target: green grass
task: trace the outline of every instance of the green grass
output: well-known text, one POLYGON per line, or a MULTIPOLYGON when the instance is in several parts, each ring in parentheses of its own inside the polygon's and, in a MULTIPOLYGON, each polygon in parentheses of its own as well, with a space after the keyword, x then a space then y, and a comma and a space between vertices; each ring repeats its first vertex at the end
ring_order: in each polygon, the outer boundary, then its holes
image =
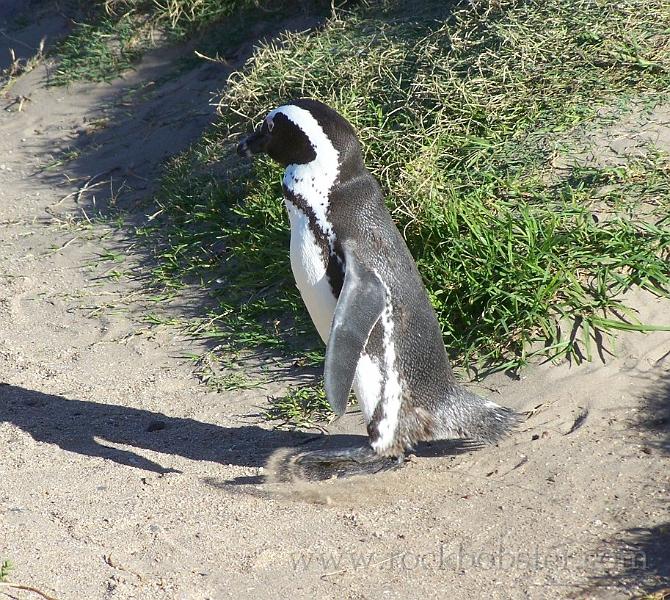
POLYGON ((319 423, 330 420, 334 415, 326 398, 325 390, 322 385, 311 385, 313 386, 290 387, 284 395, 269 398, 269 408, 263 413, 266 419, 278 422, 278 427, 287 426, 291 428, 298 427, 318 427, 319 423))
POLYGON ((6 582, 12 569, 12 565, 10 561, 4 559, 0 564, 0 582, 6 582))
POLYGON ((323 14, 327 0, 307 0, 289 8, 277 0, 100 0, 86 3, 79 0, 80 7, 84 14, 81 21, 76 22, 72 33, 59 43, 54 52, 59 64, 50 80, 51 85, 66 85, 76 81, 110 81, 134 66, 146 51, 164 40, 170 43, 178 43, 196 37, 200 43, 199 48, 208 56, 219 56, 235 50, 247 39, 258 23, 271 22, 310 10, 323 14))
MULTIPOLYGON (((288 226, 281 200, 280 168, 262 159, 249 166, 233 153, 237 140, 275 106, 295 96, 314 96, 335 107, 353 123, 361 136, 367 164, 383 186, 389 207, 416 259, 439 317, 446 343, 457 365, 517 369, 533 358, 591 359, 598 343, 620 329, 648 330, 625 303, 625 292, 639 286, 667 297, 670 281, 670 162, 668 156, 649 146, 644 156, 619 166, 577 161, 583 131, 610 127, 619 114, 667 101, 670 88, 670 12, 663 0, 580 1, 572 0, 498 0, 456 3, 434 0, 419 2, 388 1, 353 4, 313 33, 286 33, 277 42, 262 44, 224 90, 219 123, 188 151, 168 162, 156 199, 158 217, 138 231, 155 253, 154 282, 170 291, 195 282, 215 296, 217 306, 190 327, 217 341, 218 349, 207 361, 232 357, 250 366, 280 353, 299 365, 320 364, 323 351, 295 288, 288 264, 288 226), (553 164, 558 157, 566 166, 558 170, 553 164)), ((324 404, 317 387, 273 401, 267 415, 297 423, 311 421, 324 404)), ((199 16, 175 12, 179 25, 196 31, 199 16)))
POLYGON ((65 85, 77 80, 102 81, 110 81, 129 68, 137 61, 148 45, 148 38, 144 27, 140 25, 140 21, 131 14, 117 20, 102 18, 93 23, 77 23, 72 34, 68 36, 57 46, 58 64, 50 79, 50 85, 65 85))
POLYGON ((72 33, 63 39, 57 46, 54 53, 59 62, 50 80, 51 85, 67 85, 74 81, 110 81, 133 67, 147 50, 154 46, 154 35, 166 36, 173 41, 178 41, 193 33, 197 26, 203 27, 211 21, 226 16, 239 9, 247 8, 250 2, 239 2, 215 0, 188 2, 181 0, 102 0, 83 6, 86 15, 81 22, 76 22, 72 33))
POLYGON ((175 37, 180 38, 191 34, 227 17, 245 11, 254 9, 258 10, 260 6, 270 8, 273 3, 265 0, 129 0, 104 0, 98 4, 103 5, 106 13, 114 17, 135 14, 143 15, 155 26, 161 27, 175 37))

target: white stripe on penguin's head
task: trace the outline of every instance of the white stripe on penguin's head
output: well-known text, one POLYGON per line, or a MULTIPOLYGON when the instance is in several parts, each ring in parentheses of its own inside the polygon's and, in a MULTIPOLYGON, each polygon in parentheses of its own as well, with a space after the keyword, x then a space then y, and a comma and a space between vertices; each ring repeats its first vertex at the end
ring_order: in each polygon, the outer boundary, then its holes
POLYGON ((329 194, 339 174, 339 153, 318 122, 311 112, 298 106, 289 104, 277 108, 268 114, 265 121, 269 124, 279 113, 284 116, 306 136, 314 151, 315 157, 311 162, 300 164, 289 164, 285 170, 284 181, 284 186, 294 194, 299 195, 311 208, 321 229, 332 242, 333 234, 332 225, 329 221, 327 213, 329 204, 329 194))
POLYGON ((319 162, 322 168, 330 166, 337 169, 338 165, 339 154, 319 123, 310 111, 295 105, 290 104, 276 108, 267 115, 266 120, 268 127, 271 131, 274 124, 274 119, 279 112, 283 115, 304 133, 312 146, 316 154, 316 159, 312 162, 319 162))

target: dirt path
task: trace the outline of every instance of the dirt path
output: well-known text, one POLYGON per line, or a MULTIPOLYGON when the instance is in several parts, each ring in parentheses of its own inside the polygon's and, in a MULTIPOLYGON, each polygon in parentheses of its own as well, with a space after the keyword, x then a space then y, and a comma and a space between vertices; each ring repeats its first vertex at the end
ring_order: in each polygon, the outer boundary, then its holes
MULTIPOLYGON (((214 116, 207 99, 226 77, 222 67, 210 64, 182 74, 171 72, 172 54, 150 56, 136 72, 112 85, 78 85, 66 90, 43 87, 44 67, 20 78, 0 107, 6 108, 16 96, 30 97, 19 113, 16 105, 0 112, 0 556, 15 563, 11 578, 61 599, 378 598, 627 598, 631 593, 660 586, 670 578, 670 441, 668 433, 670 382, 670 335, 623 335, 616 358, 583 366, 544 366, 529 370, 520 382, 500 376, 487 381, 484 392, 515 409, 535 411, 519 432, 499 446, 474 451, 459 443, 424 447, 404 469, 372 478, 300 487, 263 484, 260 470, 273 450, 287 444, 322 443, 308 436, 271 430, 254 415, 272 389, 214 394, 196 382, 183 355, 199 348, 169 327, 148 327, 141 318, 149 301, 139 278, 110 276, 114 269, 134 273, 146 259, 127 229, 89 220, 88 212, 103 207, 110 195, 128 207, 138 203, 131 219, 145 219, 140 199, 150 192, 160 161, 195 139, 214 116), (45 171, 74 147, 79 156, 45 171)), ((641 294, 636 300, 644 318, 658 323, 668 321, 668 304, 641 294)), ((355 413, 332 431, 363 433, 355 413)), ((33 593, 0 586, 0 597, 35 598, 33 593)))

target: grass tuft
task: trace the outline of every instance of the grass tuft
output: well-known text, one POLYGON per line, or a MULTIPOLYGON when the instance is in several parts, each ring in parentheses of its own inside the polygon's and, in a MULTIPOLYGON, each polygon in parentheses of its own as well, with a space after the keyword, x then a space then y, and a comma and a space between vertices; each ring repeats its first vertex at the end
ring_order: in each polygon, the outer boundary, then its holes
POLYGON ((76 24, 73 32, 59 43, 55 51, 58 56, 58 64, 49 83, 56 86, 68 84, 76 80, 101 81, 110 81, 129 68, 137 61, 148 45, 147 25, 132 14, 128 14, 117 20, 102 18, 92 23, 81 22, 76 24))
MULTIPOLYGON (((44 55, 44 47, 46 38, 42 38, 34 55, 28 58, 18 58, 13 48, 8 49, 10 56, 10 64, 5 68, 0 71, 0 94, 6 95, 18 77, 33 70, 41 61, 44 55)), ((20 112, 25 101, 30 99, 27 97, 19 97, 17 111, 20 112)), ((8 105, 5 110, 9 109, 8 105)))
POLYGON ((6 582, 11 572, 13 567, 10 561, 4 559, 0 564, 0 582, 6 582))
POLYGON ((162 28, 176 38, 181 38, 193 33, 234 14, 253 9, 259 10, 259 5, 270 5, 269 1, 247 0, 104 0, 104 7, 105 13, 111 17, 122 17, 133 13, 145 15, 154 25, 162 28))
POLYGON ((331 420, 334 414, 326 398, 325 391, 321 385, 290 387, 283 396, 269 398, 269 408, 263 413, 266 419, 279 422, 279 427, 286 426, 292 428, 304 427, 305 428, 318 427, 318 423, 331 420))
POLYGON ((236 50, 254 32, 258 34, 258 25, 301 14, 308 10, 324 14, 325 6, 330 4, 325 0, 305 0, 298 5, 289 7, 276 0, 100 0, 82 6, 86 16, 75 24, 73 32, 58 45, 54 52, 59 64, 50 81, 51 85, 66 85, 74 81, 110 81, 132 67, 148 49, 164 42, 176 43, 196 38, 207 55, 225 55, 236 50))

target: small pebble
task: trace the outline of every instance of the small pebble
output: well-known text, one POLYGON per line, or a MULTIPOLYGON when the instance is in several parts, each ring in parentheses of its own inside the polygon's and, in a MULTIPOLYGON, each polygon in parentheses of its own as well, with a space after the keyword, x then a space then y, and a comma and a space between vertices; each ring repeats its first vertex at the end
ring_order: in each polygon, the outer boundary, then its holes
POLYGON ((149 432, 153 432, 162 430, 166 428, 167 426, 165 422, 163 421, 154 421, 147 426, 146 431, 149 432))

